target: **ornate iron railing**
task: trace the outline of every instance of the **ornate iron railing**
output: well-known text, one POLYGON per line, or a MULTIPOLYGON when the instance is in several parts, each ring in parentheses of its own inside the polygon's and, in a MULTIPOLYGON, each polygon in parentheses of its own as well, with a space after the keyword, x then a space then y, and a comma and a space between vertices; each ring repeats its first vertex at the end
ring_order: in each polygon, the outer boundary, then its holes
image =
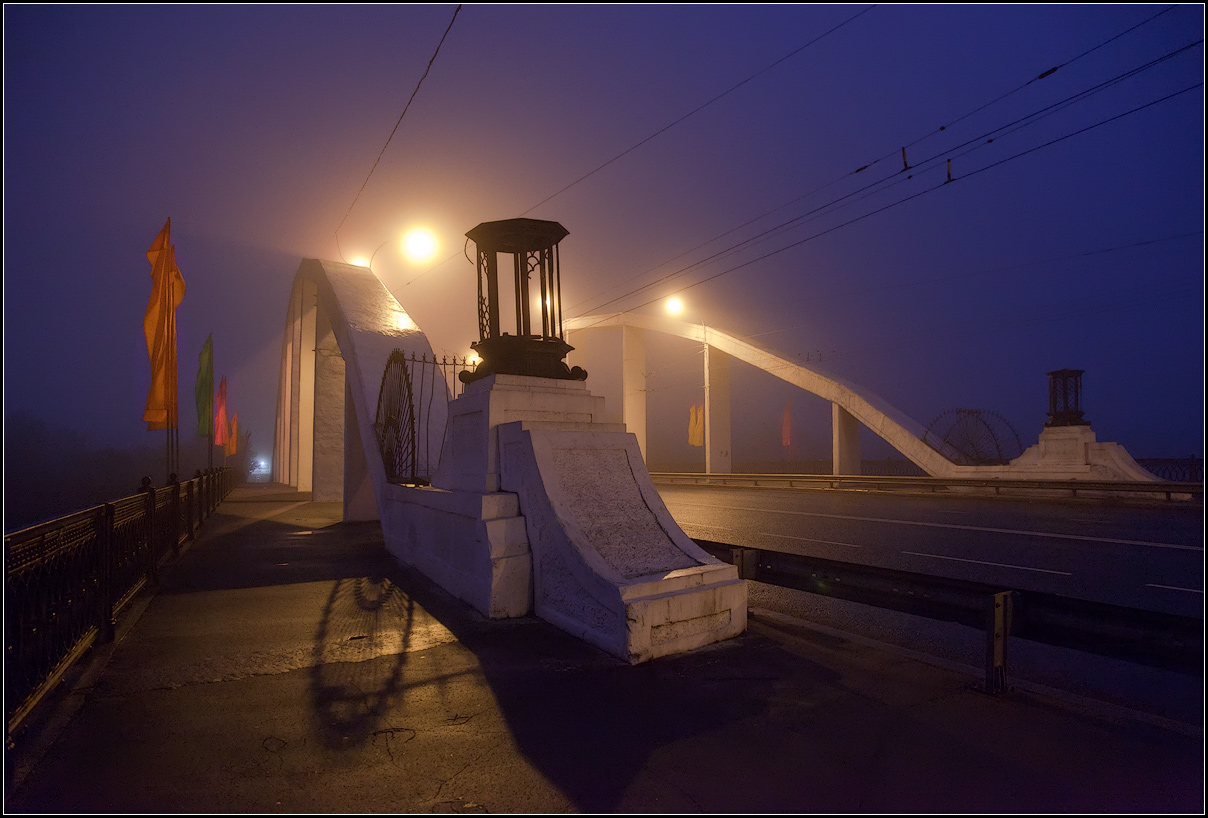
POLYGON ((457 397, 464 386, 458 375, 463 370, 473 370, 475 366, 466 357, 446 356, 436 359, 395 350, 388 359, 383 375, 374 426, 388 481, 397 483, 427 484, 434 472, 439 451, 432 452, 432 440, 428 430, 432 406, 437 400, 446 402, 457 397))
POLYGON ((1186 458, 1138 458, 1136 462, 1148 471, 1163 480, 1173 482, 1204 483, 1204 459, 1194 456, 1186 458))
POLYGON ((159 567, 178 551, 235 485, 234 469, 225 468, 199 473, 194 479, 154 489, 146 477, 140 493, 5 535, 5 640, 5 698, 9 743, 20 724, 94 643, 112 641, 116 619, 141 589, 156 584, 159 567))

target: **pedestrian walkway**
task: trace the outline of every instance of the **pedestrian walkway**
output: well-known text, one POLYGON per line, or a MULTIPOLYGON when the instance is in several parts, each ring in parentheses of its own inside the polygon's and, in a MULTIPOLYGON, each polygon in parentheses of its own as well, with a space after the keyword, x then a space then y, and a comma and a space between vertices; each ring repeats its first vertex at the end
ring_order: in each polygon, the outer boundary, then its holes
POLYGON ((756 610, 743 637, 691 653, 630 667, 537 619, 487 621, 385 553, 377 523, 339 523, 340 508, 270 484, 237 488, 207 523, 201 536, 162 577, 160 589, 123 618, 116 643, 99 651, 69 693, 17 742, 15 775, 4 800, 8 813, 361 813, 365 812, 616 813, 1204 813, 1203 727, 1163 725, 1085 703, 1016 690, 999 698, 980 693, 976 676, 756 610))

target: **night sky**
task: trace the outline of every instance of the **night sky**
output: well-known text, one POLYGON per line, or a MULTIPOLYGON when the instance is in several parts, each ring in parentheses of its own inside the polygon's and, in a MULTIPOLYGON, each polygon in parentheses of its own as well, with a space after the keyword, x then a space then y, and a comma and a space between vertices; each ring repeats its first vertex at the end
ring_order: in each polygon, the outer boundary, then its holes
MULTIPOLYGON (((4 12, 4 412, 31 414, 110 446, 161 441, 141 420, 150 374, 141 324, 151 286, 145 252, 168 217, 187 292, 178 312, 182 440, 194 432, 193 385, 200 346, 213 333, 216 378, 228 378, 229 402, 258 455, 270 455, 287 294, 301 260, 375 255, 374 269, 442 353, 464 354, 477 338, 474 268, 464 255, 465 232, 480 222, 522 216, 560 221, 571 233, 560 245, 566 314, 655 309, 674 291, 689 305, 685 317, 743 335, 863 385, 925 426, 944 411, 960 407, 996 411, 1031 445, 1046 419, 1048 370, 1083 369, 1083 407, 1099 440, 1120 442, 1136 457, 1204 456, 1204 9, 1199 5, 861 6, 463 6, 310 6, 5 5, 4 12), (438 232, 440 263, 410 264, 387 242, 418 223, 438 232)), ((735 457, 778 446, 780 414, 793 391, 772 379, 739 374, 735 457)), ((668 433, 682 437, 699 382, 695 351, 666 346, 665 358, 648 362, 668 433)), ((830 428, 802 432, 824 448, 830 428)))

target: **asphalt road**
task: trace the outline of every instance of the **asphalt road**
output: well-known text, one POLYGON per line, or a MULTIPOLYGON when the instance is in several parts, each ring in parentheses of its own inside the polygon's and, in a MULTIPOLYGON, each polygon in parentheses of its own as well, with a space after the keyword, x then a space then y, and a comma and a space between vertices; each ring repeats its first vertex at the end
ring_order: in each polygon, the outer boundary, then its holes
POLYGON ((1204 600, 1204 521, 1202 510, 1183 507, 1124 507, 1099 504, 825 491, 664 486, 659 491, 677 522, 695 537, 926 574, 956 578, 1189 616, 1202 616, 1204 600))
POLYGON ((340 523, 340 504, 317 503, 271 486, 244 486, 233 492, 148 594, 120 618, 117 638, 100 647, 39 721, 15 737, 12 784, 5 789, 5 814, 487 813, 934 814, 1202 814, 1204 805, 1203 718, 1173 724, 1020 687, 994 697, 979 691, 977 668, 950 667, 764 610, 754 599, 746 634, 700 650, 630 666, 538 619, 486 620, 387 554, 378 523, 340 523))
MULTIPOLYGON (((691 537, 1036 591, 1203 618, 1204 610, 1204 519, 1202 509, 1116 506, 1093 502, 1026 501, 963 497, 908 496, 849 492, 661 485, 659 491, 675 519, 691 537)), ((1008 669, 1012 680, 1045 686, 1171 718, 1203 720, 1204 679, 1012 638, 1008 669)), ((752 581, 749 604, 940 659, 975 666, 984 660, 984 634, 975 629, 752 581)))

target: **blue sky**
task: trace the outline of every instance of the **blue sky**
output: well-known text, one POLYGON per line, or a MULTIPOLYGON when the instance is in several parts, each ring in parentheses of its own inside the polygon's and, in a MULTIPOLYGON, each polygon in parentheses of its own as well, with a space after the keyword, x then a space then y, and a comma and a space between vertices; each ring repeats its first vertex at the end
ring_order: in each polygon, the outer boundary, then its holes
MULTIPOLYGON (((183 437, 192 421, 191 386, 201 343, 213 332, 216 367, 257 453, 269 453, 286 298, 300 259, 364 256, 411 224, 428 224, 442 238, 441 264, 416 266, 383 248, 374 269, 442 352, 464 353, 476 338, 473 266, 463 257, 464 233, 480 222, 518 216, 558 220, 571 232, 561 245, 566 314, 658 309, 663 297, 679 291, 692 317, 803 358, 819 354, 832 371, 873 391, 924 425, 953 407, 1001 413, 1031 445, 1047 418, 1047 370, 1083 368, 1083 406, 1100 440, 1120 441, 1136 457, 1204 455, 1204 18, 1202 5, 838 6, 464 6, 400 124, 399 118, 451 20, 456 6, 43 6, 5 5, 4 410, 32 413, 112 446, 157 442, 140 419, 150 376, 140 324, 151 285, 145 251, 168 216, 188 291, 179 313, 183 437)), ((753 377, 739 408, 751 448, 776 445, 786 389, 753 377)), ((657 369, 667 434, 679 435, 695 392, 692 354, 672 351, 657 369)))

